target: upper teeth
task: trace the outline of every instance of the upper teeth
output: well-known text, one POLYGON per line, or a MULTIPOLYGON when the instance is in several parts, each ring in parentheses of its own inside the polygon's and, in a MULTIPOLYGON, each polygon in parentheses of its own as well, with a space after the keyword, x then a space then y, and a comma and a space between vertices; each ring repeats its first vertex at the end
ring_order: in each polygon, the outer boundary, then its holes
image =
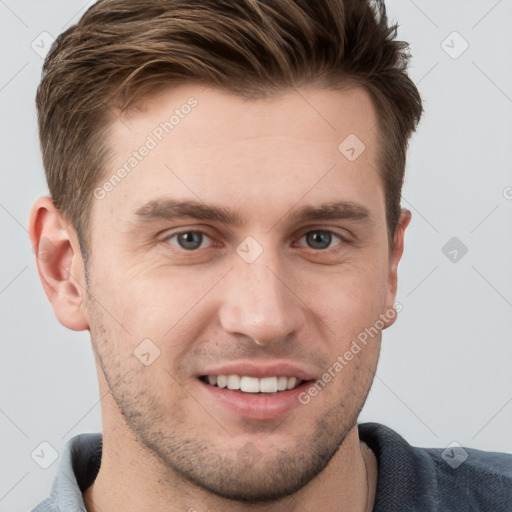
POLYGON ((216 385, 221 388, 227 388, 231 390, 241 390, 242 392, 255 393, 261 392, 268 393, 293 389, 302 382, 295 377, 269 377, 259 378, 246 376, 232 375, 208 375, 207 379, 210 385, 216 385))

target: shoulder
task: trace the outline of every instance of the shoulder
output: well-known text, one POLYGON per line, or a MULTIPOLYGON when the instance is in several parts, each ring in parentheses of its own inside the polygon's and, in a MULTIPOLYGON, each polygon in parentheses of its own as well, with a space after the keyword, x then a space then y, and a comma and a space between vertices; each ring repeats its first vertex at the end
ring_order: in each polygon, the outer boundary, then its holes
POLYGON ((395 431, 377 423, 367 423, 359 425, 360 438, 375 452, 379 466, 379 476, 375 512, 410 510, 458 512, 484 511, 503 512, 512 510, 512 455, 503 453, 489 452, 457 446, 445 448, 424 448, 412 446, 395 431))
POLYGON ((102 442, 102 436, 99 432, 76 435, 66 445, 60 456, 60 461, 55 478, 52 485, 50 496, 34 508, 31 512, 87 512, 82 497, 82 493, 95 479, 101 462, 102 442))
POLYGON ((51 497, 46 499, 42 502, 37 505, 31 512, 59 512, 56 505, 54 500, 51 497))
POLYGON ((36 506, 31 512, 62 512, 58 505, 53 497, 48 497, 43 501, 36 506))

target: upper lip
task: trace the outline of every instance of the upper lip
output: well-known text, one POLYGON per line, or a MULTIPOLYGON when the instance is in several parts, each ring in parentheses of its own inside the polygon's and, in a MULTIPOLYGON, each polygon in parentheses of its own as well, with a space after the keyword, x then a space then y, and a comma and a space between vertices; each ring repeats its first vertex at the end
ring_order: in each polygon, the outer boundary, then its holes
POLYGON ((284 362, 263 363, 245 362, 232 362, 210 367, 198 374, 198 376, 231 375, 247 376, 260 378, 269 377, 295 377, 302 380, 310 380, 314 378, 311 372, 292 363, 284 362))

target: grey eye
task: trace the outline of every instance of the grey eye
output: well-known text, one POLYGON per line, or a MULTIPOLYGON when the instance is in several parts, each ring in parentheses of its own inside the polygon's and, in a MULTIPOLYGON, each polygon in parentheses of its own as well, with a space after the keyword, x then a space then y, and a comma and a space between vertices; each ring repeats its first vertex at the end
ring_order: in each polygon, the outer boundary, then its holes
POLYGON ((211 239, 206 234, 199 231, 187 231, 172 235, 166 240, 175 245, 176 245, 185 250, 193 251, 202 247, 205 240, 211 239), (176 242, 172 241, 176 238, 176 242))
POLYGON ((327 230, 314 230, 316 231, 311 231, 305 234, 302 238, 305 239, 307 246, 314 249, 321 250, 328 249, 334 239, 342 240, 339 236, 327 230))

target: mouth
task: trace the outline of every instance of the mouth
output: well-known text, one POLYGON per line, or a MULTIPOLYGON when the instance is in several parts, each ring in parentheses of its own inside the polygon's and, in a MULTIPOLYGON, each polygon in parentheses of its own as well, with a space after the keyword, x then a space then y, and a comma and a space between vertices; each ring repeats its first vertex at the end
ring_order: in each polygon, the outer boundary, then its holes
POLYGON ((273 420, 284 417, 296 408, 302 407, 299 397, 314 381, 313 374, 295 365, 286 363, 276 363, 272 365, 258 365, 248 362, 244 363, 240 362, 206 370, 201 374, 197 375, 197 381, 208 404, 221 414, 231 418, 258 420, 273 420))
POLYGON ((260 378, 252 376, 232 374, 229 375, 221 374, 219 375, 203 375, 199 377, 201 381, 210 386, 222 389, 226 389, 246 394, 269 395, 271 396, 283 392, 293 390, 299 387, 306 381, 298 377, 276 376, 269 376, 260 378))

